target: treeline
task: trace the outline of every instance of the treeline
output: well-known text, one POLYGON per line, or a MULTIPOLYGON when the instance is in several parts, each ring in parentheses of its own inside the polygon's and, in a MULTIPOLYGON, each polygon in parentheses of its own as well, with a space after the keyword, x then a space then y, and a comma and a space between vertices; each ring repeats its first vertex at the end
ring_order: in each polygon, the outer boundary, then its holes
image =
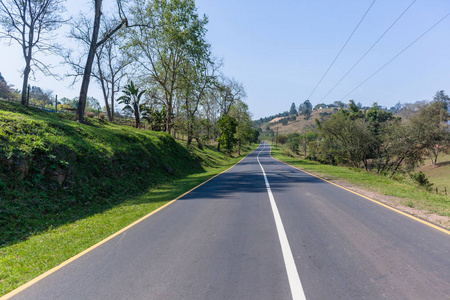
POLYGON ((434 165, 440 153, 448 151, 450 142, 449 119, 450 97, 443 91, 438 91, 431 102, 420 102, 404 105, 398 116, 389 111, 383 109, 375 103, 372 107, 363 110, 351 100, 346 108, 342 108, 332 115, 329 120, 322 121, 316 120, 316 130, 303 134, 297 134, 281 135, 276 138, 278 143, 288 145, 291 152, 295 154, 301 154, 306 158, 328 164, 355 167, 391 176, 395 175, 401 168, 410 171, 423 162, 424 157, 428 156, 434 165))
MULTIPOLYGON (((28 105, 26 88, 31 69, 49 74, 49 66, 42 65, 33 54, 33 47, 49 54, 56 52, 61 53, 64 61, 72 70, 66 75, 81 80, 80 95, 76 98, 77 120, 82 123, 86 112, 93 106, 98 106, 87 96, 91 78, 101 87, 108 119, 113 121, 118 102, 123 105, 123 111, 135 118, 135 126, 141 128, 144 121, 150 129, 167 132, 175 136, 181 134, 186 136, 188 146, 195 139, 200 146, 205 139, 215 139, 229 152, 231 146, 254 140, 257 131, 253 130, 248 106, 243 102, 246 95, 243 85, 238 81, 221 73, 222 62, 211 53, 211 46, 206 39, 208 20, 207 16, 199 16, 194 0, 145 0, 117 1, 117 8, 105 11, 100 0, 94 1, 91 11, 71 20, 63 20, 60 13, 64 9, 62 0, 47 0, 39 1, 25 0, 22 8, 11 1, 0 7, 1 24, 11 39, 18 42, 23 49, 25 63, 21 101, 23 105, 28 105), (76 49, 65 49, 51 42, 57 28, 70 25, 70 36, 76 44, 76 49), (236 132, 226 140, 224 133, 227 129, 236 132), (29 21, 24 22, 20 15, 26 15, 29 21), (40 11, 40 17, 36 18, 34 11, 40 11), (35 26, 30 27, 29 22, 34 22, 35 26), (28 5, 33 9, 27 10, 28 5)), ((63 98, 61 105, 72 105, 74 101, 63 98)))

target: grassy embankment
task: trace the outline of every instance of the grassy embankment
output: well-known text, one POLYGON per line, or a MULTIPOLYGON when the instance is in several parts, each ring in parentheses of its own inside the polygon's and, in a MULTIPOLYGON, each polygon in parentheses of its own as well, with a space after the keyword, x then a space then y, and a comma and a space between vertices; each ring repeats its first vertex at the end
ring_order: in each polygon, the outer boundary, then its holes
POLYGON ((429 178, 430 182, 434 184, 433 187, 437 187, 439 192, 443 192, 445 187, 449 196, 450 194, 450 154, 441 154, 438 158, 436 166, 432 166, 432 165, 429 159, 425 159, 425 164, 419 169, 429 178))
MULTIPOLYGON (((361 170, 338 166, 325 165, 317 162, 295 158, 285 155, 285 151, 279 148, 277 149, 272 148, 272 156, 291 165, 312 173, 330 181, 343 180, 354 186, 381 194, 400 198, 398 204, 408 207, 418 209, 425 213, 433 213, 441 216, 450 217, 450 196, 446 196, 441 194, 437 195, 422 188, 417 186, 407 175, 402 177, 400 176, 395 180, 390 178, 361 170)), ((447 227, 446 224, 437 224, 447 227)))
POLYGON ((113 124, 96 119, 88 119, 88 125, 75 123, 70 115, 49 113, 31 108, 26 109, 17 104, 0 101, 0 295, 4 294, 102 240, 115 232, 238 162, 241 157, 230 158, 207 147, 201 150, 195 147, 185 147, 164 133, 151 132, 113 124))

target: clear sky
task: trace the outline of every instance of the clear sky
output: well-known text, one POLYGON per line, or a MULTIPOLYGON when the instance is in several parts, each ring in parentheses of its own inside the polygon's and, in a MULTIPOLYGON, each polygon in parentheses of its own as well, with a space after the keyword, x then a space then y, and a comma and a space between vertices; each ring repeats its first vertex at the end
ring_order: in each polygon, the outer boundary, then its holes
MULTIPOLYGON (((255 119, 288 110, 293 101, 298 105, 307 99, 371 4, 374 0, 270 0, 196 0, 200 13, 208 15, 209 19, 207 38, 212 45, 214 55, 224 59, 224 73, 243 83, 248 95, 246 100, 255 119)), ((450 12, 450 0, 417 0, 394 26, 340 84, 325 98, 328 92, 414 0, 376 0, 363 21, 331 69, 310 98, 313 105, 320 103, 331 103, 337 100, 347 101, 352 99, 365 105, 371 105, 374 101, 389 108, 399 101, 403 103, 426 99, 431 100, 437 90, 450 91, 450 16, 429 32, 363 85, 345 98, 347 94, 400 52, 436 23, 450 12)), ((3 42, 0 46, 0 71, 6 80, 18 87, 22 86, 19 71, 23 66, 20 49, 14 46, 6 46, 3 42)), ((54 90, 59 96, 76 97, 79 89, 79 83, 72 89, 68 88, 69 80, 58 82, 39 74, 36 81, 31 84, 54 90)), ((82 7, 89 7, 90 1, 68 0, 68 13, 76 14, 82 7)), ((90 88, 90 95, 102 100, 98 86, 93 82, 90 88)), ((64 35, 60 34, 60 42, 64 42, 64 35)))

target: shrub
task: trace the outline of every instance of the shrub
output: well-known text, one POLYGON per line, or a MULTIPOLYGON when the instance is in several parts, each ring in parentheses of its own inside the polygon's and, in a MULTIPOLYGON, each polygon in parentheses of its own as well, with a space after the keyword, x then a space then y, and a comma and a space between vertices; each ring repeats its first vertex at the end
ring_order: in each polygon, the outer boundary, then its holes
POLYGON ((100 113, 99 116, 100 119, 103 120, 105 119, 105 114, 104 113, 100 113))
POLYGON ((422 171, 417 172, 419 173, 414 173, 410 175, 413 180, 421 186, 426 188, 427 189, 431 189, 431 188, 433 184, 429 182, 429 180, 426 176, 422 171))
POLYGON ((288 140, 288 139, 287 135, 279 135, 276 139, 277 143, 278 143, 282 145, 284 145, 288 140))
POLYGON ((87 115, 87 117, 92 118, 94 118, 95 114, 94 112, 88 112, 87 115))

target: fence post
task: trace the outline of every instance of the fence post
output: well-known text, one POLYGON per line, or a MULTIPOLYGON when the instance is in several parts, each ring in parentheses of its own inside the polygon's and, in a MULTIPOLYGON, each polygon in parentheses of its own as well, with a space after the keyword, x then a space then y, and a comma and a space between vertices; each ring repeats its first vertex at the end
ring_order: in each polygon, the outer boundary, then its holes
POLYGON ((59 111, 58 110, 57 106, 58 104, 58 97, 56 94, 55 101, 55 112, 59 111))

